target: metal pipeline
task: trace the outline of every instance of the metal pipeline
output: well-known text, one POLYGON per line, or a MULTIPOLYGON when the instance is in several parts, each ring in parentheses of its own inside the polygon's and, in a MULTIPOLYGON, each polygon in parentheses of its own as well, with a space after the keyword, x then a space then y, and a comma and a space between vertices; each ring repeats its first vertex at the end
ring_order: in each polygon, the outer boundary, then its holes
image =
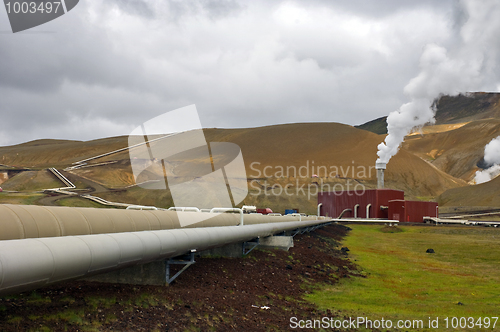
MULTIPOLYGON (((240 222, 239 226, 243 226, 244 224, 244 214, 242 209, 238 208, 212 208, 210 211, 210 213, 225 212, 238 212, 240 215, 240 222)), ((272 214, 275 216, 278 214, 272 214)), ((281 214, 278 215, 281 216, 281 214)))
MULTIPOLYGON (((0 241, 0 296, 33 289, 58 282, 120 269, 125 267, 178 256, 195 250, 200 251, 233 243, 245 242, 255 238, 269 236, 283 231, 299 229, 328 223, 329 220, 274 222, 240 226, 229 226, 175 229, 74 236, 66 236, 11 240, 0 241)), ((156 213, 156 211, 135 211, 145 213, 156 213)))
POLYGON ((341 219, 346 212, 352 212, 352 210, 350 209, 344 209, 341 213, 336 219, 341 219))
POLYGON ((323 204, 324 203, 319 203, 317 206, 317 216, 319 217, 321 214, 321 208, 323 204))
MULTIPOLYGON (((182 212, 158 210, 111 209, 97 208, 52 207, 25 205, 0 204, 0 240, 83 235, 158 230, 182 228, 178 216, 182 215, 184 221, 188 220, 186 227, 206 227, 231 226, 241 224, 241 215, 230 213, 182 212)), ((266 216, 254 214, 244 214, 244 225, 305 220, 315 220, 319 217, 283 216, 266 216)))

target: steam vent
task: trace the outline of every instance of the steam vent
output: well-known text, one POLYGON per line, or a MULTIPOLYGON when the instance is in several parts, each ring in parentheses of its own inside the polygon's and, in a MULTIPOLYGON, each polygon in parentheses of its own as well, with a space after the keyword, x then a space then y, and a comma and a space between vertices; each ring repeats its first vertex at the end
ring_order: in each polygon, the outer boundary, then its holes
POLYGON ((381 162, 377 162, 375 167, 377 171, 377 188, 379 189, 383 189, 384 187, 384 172, 386 168, 386 163, 381 162))

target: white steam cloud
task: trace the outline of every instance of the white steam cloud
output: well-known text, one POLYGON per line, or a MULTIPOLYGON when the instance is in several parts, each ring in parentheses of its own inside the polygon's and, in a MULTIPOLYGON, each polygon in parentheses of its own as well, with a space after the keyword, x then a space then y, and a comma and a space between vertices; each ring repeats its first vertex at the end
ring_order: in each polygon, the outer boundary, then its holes
POLYGON ((493 165, 485 170, 481 171, 477 171, 475 175, 475 183, 478 184, 482 183, 487 182, 494 178, 500 174, 500 135, 492 140, 485 146, 484 159, 487 165, 493 165))
POLYGON ((468 0, 459 2, 459 8, 468 20, 460 28, 457 36, 459 40, 458 47, 448 50, 441 46, 434 44, 426 44, 420 59, 420 73, 405 86, 404 91, 411 101, 401 106, 399 110, 390 113, 387 119, 388 127, 388 135, 383 143, 379 144, 377 153, 378 157, 377 162, 386 163, 397 153, 404 137, 414 129, 435 121, 434 116, 435 112, 432 108, 433 101, 443 94, 453 95, 463 92, 482 89, 498 83, 494 72, 498 69, 496 62, 499 48, 497 41, 500 35, 500 2, 488 0, 480 1, 468 0))

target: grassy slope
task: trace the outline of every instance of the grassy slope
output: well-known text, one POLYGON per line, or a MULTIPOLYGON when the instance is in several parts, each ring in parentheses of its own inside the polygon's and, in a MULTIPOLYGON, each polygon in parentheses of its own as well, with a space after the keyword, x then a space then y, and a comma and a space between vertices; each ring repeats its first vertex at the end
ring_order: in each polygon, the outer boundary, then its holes
POLYGON ((20 173, 13 177, 8 180, 1 185, 4 190, 25 191, 34 191, 46 189, 51 188, 56 188, 64 186, 60 181, 56 179, 54 175, 45 169, 41 171, 27 171, 20 173))
POLYGON ((125 160, 121 162, 116 164, 110 164, 105 166, 101 166, 91 167, 79 169, 71 171, 76 174, 93 180, 103 184, 110 188, 119 188, 135 184, 130 163, 125 160))
POLYGON ((365 124, 355 126, 356 128, 366 130, 376 134, 382 135, 383 134, 387 134, 387 116, 384 116, 368 122, 364 123, 365 124))
POLYGON ((80 207, 101 208, 109 208, 109 206, 106 206, 95 202, 88 199, 77 197, 70 197, 66 198, 63 198, 59 200, 57 200, 57 204, 61 206, 80 207))
POLYGON ((151 190, 135 187, 125 191, 111 192, 95 194, 98 196, 107 200, 114 202, 118 202, 132 204, 136 204, 150 206, 155 206, 161 208, 167 208, 173 206, 173 203, 170 191, 166 190, 151 190))
POLYGON ((9 193, 3 192, 1 193, 0 194, 0 204, 22 204, 29 205, 36 204, 37 201, 45 196, 44 194, 38 193, 9 193))
POLYGON ((441 317, 441 321, 445 316, 472 317, 498 316, 498 299, 500 291, 497 285, 500 281, 498 262, 500 258, 500 246, 497 239, 500 235, 500 230, 491 228, 433 227, 401 227, 405 232, 395 233, 383 233, 380 226, 368 225, 354 225, 350 234, 343 243, 350 249, 349 255, 356 260, 366 274, 366 278, 347 279, 339 286, 327 286, 307 297, 324 308, 336 308, 348 313, 351 317, 364 316, 373 319, 387 318, 394 319, 423 319, 426 323, 429 317, 441 317), (427 248, 433 248, 436 253, 431 255, 426 253, 427 248), (457 305, 458 301, 465 305, 457 305))

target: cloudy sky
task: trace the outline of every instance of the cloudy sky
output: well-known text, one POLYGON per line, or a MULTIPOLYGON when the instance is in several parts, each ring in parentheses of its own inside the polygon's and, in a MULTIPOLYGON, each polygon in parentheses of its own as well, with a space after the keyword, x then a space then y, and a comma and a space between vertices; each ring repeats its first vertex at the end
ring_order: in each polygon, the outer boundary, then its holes
POLYGON ((0 8, 0 145, 8 145, 41 138, 58 138, 84 140, 119 135, 127 135, 138 125, 165 112, 196 103, 203 127, 249 127, 296 122, 338 122, 355 125, 386 115, 408 101, 403 89, 412 78, 419 74, 419 60, 426 44, 433 43, 448 49, 457 43, 460 28, 468 18, 468 14, 457 1, 416 1, 404 0, 367 1, 355 0, 308 1, 154 0, 81 0, 73 10, 53 21, 26 31, 12 34, 5 8, 0 8))

